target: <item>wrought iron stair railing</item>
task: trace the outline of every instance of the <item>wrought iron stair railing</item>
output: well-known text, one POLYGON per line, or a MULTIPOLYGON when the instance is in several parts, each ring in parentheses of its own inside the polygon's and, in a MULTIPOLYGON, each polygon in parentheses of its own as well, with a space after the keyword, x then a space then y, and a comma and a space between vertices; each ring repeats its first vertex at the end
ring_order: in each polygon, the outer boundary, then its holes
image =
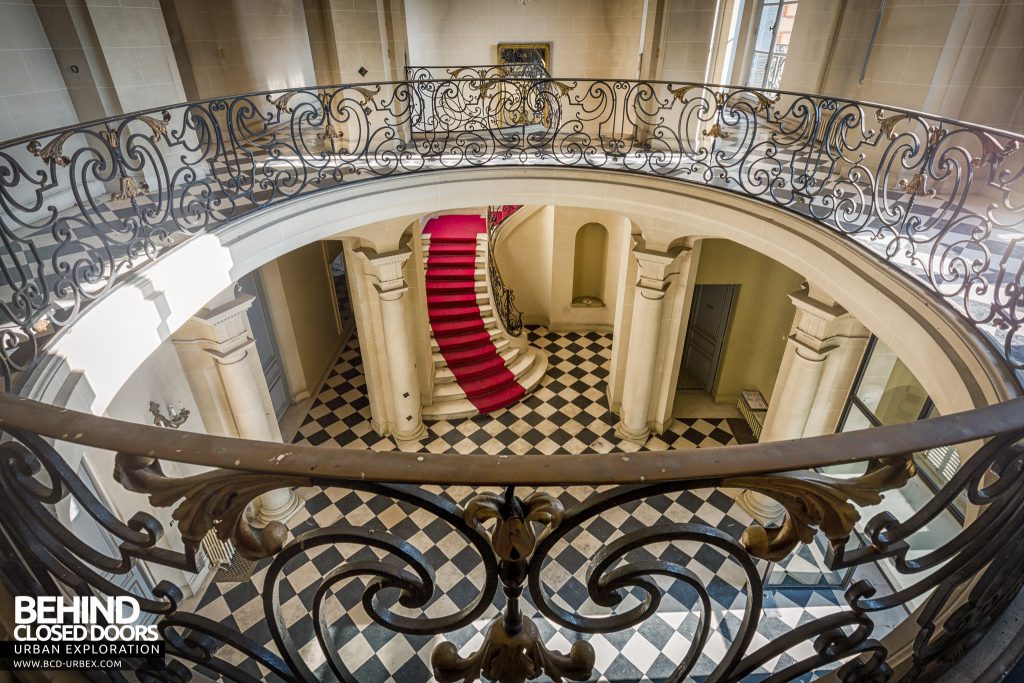
POLYGON ((520 337, 523 330, 522 313, 515 304, 515 293, 505 282, 497 261, 496 250, 498 236, 505 221, 521 208, 521 205, 488 206, 487 220, 488 242, 488 273, 491 285, 491 289, 497 314, 506 332, 513 337, 520 337))

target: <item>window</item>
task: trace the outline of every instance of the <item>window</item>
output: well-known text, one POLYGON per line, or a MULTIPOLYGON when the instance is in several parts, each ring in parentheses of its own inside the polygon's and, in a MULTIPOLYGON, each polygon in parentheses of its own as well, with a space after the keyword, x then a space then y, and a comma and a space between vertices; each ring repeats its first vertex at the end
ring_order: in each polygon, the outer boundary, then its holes
MULTIPOLYGON (((910 371, 884 343, 872 336, 849 398, 838 431, 845 432, 885 425, 899 424, 938 416, 936 409, 924 389, 910 371)), ((919 501, 925 501, 941 488, 956 472, 961 464, 956 447, 948 446, 915 454, 914 458, 920 475, 907 485, 905 493, 911 492, 921 481, 928 488, 917 493, 919 501)), ((967 500, 962 496, 951 504, 950 512, 962 522, 967 500)))
POLYGON ((747 82, 748 87, 771 90, 780 88, 782 74, 790 42, 798 4, 796 0, 761 0, 754 16, 755 29, 747 82))

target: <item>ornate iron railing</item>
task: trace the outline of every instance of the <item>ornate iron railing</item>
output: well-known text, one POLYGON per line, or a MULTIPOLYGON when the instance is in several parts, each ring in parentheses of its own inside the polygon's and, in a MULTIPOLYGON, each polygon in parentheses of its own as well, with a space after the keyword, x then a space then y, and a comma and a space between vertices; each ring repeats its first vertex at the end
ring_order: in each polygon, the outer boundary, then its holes
POLYGON ((691 543, 715 550, 739 568, 745 594, 742 620, 719 634, 729 645, 707 680, 738 681, 799 644, 813 643, 813 651, 767 679, 783 681, 836 667, 841 681, 933 681, 976 641, 1018 591, 1024 579, 1024 546, 1013 539, 1024 522, 1024 399, 916 423, 796 441, 690 451, 574 456, 457 454, 425 456, 267 443, 192 434, 98 418, 0 393, 5 441, 0 447, 0 482, 9 512, 0 518, 6 588, 22 593, 127 594, 108 578, 143 562, 195 571, 198 544, 211 528, 250 559, 271 558, 262 582, 263 615, 270 627, 272 646, 262 645, 202 615, 178 609, 181 592, 167 581, 139 598, 144 610, 163 615, 159 627, 175 660, 153 677, 185 677, 179 659, 241 682, 253 678, 232 663, 240 653, 288 682, 316 680, 306 661, 318 658, 291 638, 280 595, 286 565, 309 561, 326 548, 344 549, 337 565, 302 593, 315 624, 315 647, 327 664, 321 679, 352 681, 324 603, 347 582, 363 579, 362 604, 376 623, 405 634, 447 634, 480 618, 502 588, 506 600, 479 649, 464 658, 449 641, 436 646, 431 662, 437 681, 522 681, 545 673, 553 679, 585 680, 591 676, 595 652, 584 639, 574 642, 568 654, 549 651, 520 604, 525 590, 545 618, 578 634, 611 633, 640 625, 657 610, 665 588, 656 577, 684 583, 693 592, 700 619, 687 651, 666 652, 677 664, 672 680, 685 678, 708 642, 711 621, 708 583, 681 564, 650 554, 658 544, 691 543), (422 611, 440 591, 424 549, 373 520, 356 527, 343 521, 289 538, 280 522, 258 530, 251 525, 246 507, 257 495, 284 486, 348 489, 368 493, 451 528, 476 563, 475 598, 468 609, 428 615, 422 611), (664 496, 711 486, 757 491, 778 500, 788 512, 780 527, 749 526, 738 539, 706 524, 662 522, 607 539, 591 559, 586 599, 617 610, 606 616, 592 616, 554 597, 545 577, 552 547, 579 541, 579 532, 604 515, 664 496), (759 559, 777 560, 811 539, 818 528, 829 538, 831 568, 856 567, 887 558, 909 580, 903 588, 879 595, 869 581, 855 581, 833 613, 807 622, 757 648, 751 644, 762 613, 759 559), (868 545, 854 549, 849 544, 860 506, 879 502, 882 492, 904 485, 915 473, 911 454, 934 446, 988 440, 935 498, 904 521, 882 512, 867 523, 868 545), (82 485, 49 440, 108 450, 118 483, 146 496, 155 507, 172 507, 185 551, 161 548, 162 527, 154 517, 142 512, 123 524, 82 485), (960 492, 982 508, 972 524, 934 550, 912 558, 909 543, 960 492), (894 647, 872 637, 873 615, 916 599, 924 600, 911 650, 894 659, 894 647), (52 509, 70 498, 120 541, 117 557, 106 556, 84 544, 54 518, 52 509), (852 462, 867 463, 862 475, 835 479, 813 469, 852 462), (566 508, 551 487, 601 484, 566 508), (161 463, 201 464, 214 469, 188 477, 167 477, 161 463), (454 493, 456 484, 474 487, 468 496, 454 493))
POLYGON ((523 328, 522 318, 523 314, 515 304, 515 295, 513 290, 506 285, 497 262, 496 252, 497 237, 504 222, 514 213, 521 208, 521 205, 488 206, 487 222, 488 240, 488 270, 493 298, 498 316, 506 332, 513 337, 521 336, 523 328))
MULTIPOLYGON (((265 444, 180 433, 76 414, 2 394, 0 398, 0 481, 10 510, 0 521, 5 587, 22 594, 121 592, 108 578, 143 562, 194 571, 196 546, 211 527, 250 558, 271 558, 262 593, 274 647, 252 642, 214 621, 176 608, 180 593, 167 582, 142 597, 145 609, 165 615, 160 624, 174 656, 238 680, 250 680, 215 647, 237 650, 286 681, 312 678, 282 618, 278 583, 286 563, 309 561, 306 552, 336 544, 378 549, 385 559, 350 558, 320 580, 311 608, 317 619, 316 639, 331 676, 350 680, 321 606, 337 585, 368 576, 363 604, 377 623, 408 634, 448 633, 486 613, 500 584, 507 600, 481 650, 467 659, 445 644, 434 653, 433 668, 441 681, 484 676, 507 681, 543 672, 576 679, 587 674, 593 653, 581 640, 564 656, 546 651, 520 609, 524 591, 548 620, 581 634, 634 627, 656 611, 661 595, 656 576, 683 583, 693 590, 701 622, 673 677, 684 677, 709 637, 708 588, 684 566, 638 554, 652 544, 692 542, 717 549, 740 569, 747 598, 742 619, 711 679, 736 681, 798 643, 813 642, 815 652, 770 677, 779 681, 837 664, 841 680, 933 680, 978 638, 1024 583, 1024 550, 1011 539, 1024 520, 1021 400, 920 423, 794 442, 695 451, 598 456, 420 456, 265 444), (371 526, 331 525, 288 541, 284 526, 251 527, 245 510, 255 495, 284 486, 349 488, 412 507, 451 527, 478 559, 482 580, 470 609, 438 616, 415 614, 439 592, 424 552, 399 534, 371 526), (710 485, 753 490, 777 499, 789 513, 778 527, 751 526, 738 538, 696 523, 657 525, 610 538, 592 560, 587 597, 614 614, 598 618, 551 599, 543 575, 552 548, 613 509, 710 485), (832 568, 857 567, 884 558, 910 580, 907 587, 881 596, 864 580, 852 585, 841 608, 759 648, 751 645, 761 612, 757 558, 779 559, 817 530, 830 538, 832 568), (911 452, 981 439, 986 443, 926 506, 903 521, 882 513, 866 524, 867 547, 847 544, 858 510, 913 476, 911 452), (84 444, 116 453, 117 478, 127 489, 148 493, 153 506, 172 507, 186 549, 177 552, 160 545, 161 524, 144 512, 125 523, 103 507, 59 456, 60 443, 84 444), (960 534, 920 557, 909 555, 910 540, 962 492, 980 511, 960 534), (53 514, 69 497, 120 541, 120 557, 103 556, 70 533, 53 514), (872 638, 873 613, 921 599, 916 638, 906 651, 872 638), (526 494, 527 487, 598 485, 568 506, 547 490, 526 494), (812 469, 841 462, 866 462, 865 472, 851 479, 829 478, 812 469), (189 462, 217 468, 193 477, 165 477, 160 462, 189 462), (473 486, 472 496, 460 500, 429 484, 473 486)), ((954 309, 990 340, 1017 373, 1024 370, 1021 136, 922 114, 833 98, 698 84, 542 78, 521 79, 483 72, 445 79, 281 91, 210 100, 95 122, 8 142, 0 150, 0 363, 6 387, 32 366, 41 346, 129 274, 197 234, 305 194, 398 174, 498 165, 597 168, 699 183, 788 209, 858 244, 954 309)), ((186 676, 174 663, 155 677, 186 676)))
POLYGON ((406 81, 439 81, 455 79, 466 79, 470 78, 480 80, 507 79, 550 79, 551 75, 543 64, 534 62, 485 65, 437 66, 406 66, 406 81))
POLYGON ((791 210, 854 242, 908 276, 986 335, 1018 372, 1024 370, 1024 344, 1021 340, 1024 248, 1021 232, 1024 161, 1020 136, 934 116, 830 97, 698 84, 576 79, 516 79, 477 69, 450 79, 317 88, 307 88, 214 99, 83 124, 7 142, 0 151, 0 371, 7 386, 38 357, 39 348, 127 274, 198 233, 215 229, 254 211, 314 192, 399 174, 499 165, 595 168, 664 177, 720 188, 791 210))

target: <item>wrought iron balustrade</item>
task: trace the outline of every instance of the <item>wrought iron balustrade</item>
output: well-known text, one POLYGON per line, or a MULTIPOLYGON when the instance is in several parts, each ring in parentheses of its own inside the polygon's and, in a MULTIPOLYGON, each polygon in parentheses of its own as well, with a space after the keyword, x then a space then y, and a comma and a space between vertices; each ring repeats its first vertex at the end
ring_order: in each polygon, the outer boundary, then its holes
POLYGON ((488 68, 452 72, 452 79, 421 79, 418 72, 405 82, 285 90, 189 103, 65 128, 4 143, 0 148, 0 367, 5 386, 12 387, 55 333, 127 275, 198 233, 214 230, 249 213, 315 192, 399 174, 506 165, 603 169, 668 178, 722 189, 793 211, 846 238, 905 274, 984 333, 1019 373, 1024 372, 1022 321, 1024 155, 1021 136, 929 115, 836 98, 714 85, 632 81, 507 77, 488 68))
POLYGON ((513 337, 520 337, 523 330, 522 313, 515 304, 515 295, 513 290, 505 284, 497 260, 495 252, 499 233, 504 222, 513 214, 520 209, 521 205, 488 206, 487 222, 488 240, 488 273, 497 313, 506 332, 513 337))
MULTIPOLYGON (((366 576, 364 604, 377 623, 408 633, 446 634, 486 613, 501 586, 506 602, 484 650, 464 660, 452 646, 438 647, 433 661, 439 680, 458 680, 479 673, 504 681, 539 672, 581 678, 591 662, 588 645, 576 643, 565 657, 543 649, 518 606, 526 594, 549 621, 587 635, 639 625, 659 608, 659 577, 689 585, 702 618, 688 653, 678 653, 676 678, 683 678, 709 637, 705 586, 683 567, 635 555, 651 544, 693 542, 718 549, 746 576, 744 617, 712 679, 738 680, 798 642, 813 642, 815 652, 769 680, 780 680, 837 665, 841 680, 933 680, 980 637, 1024 582, 1024 550, 1013 538, 1024 521, 1022 437, 1024 410, 1021 400, 919 423, 794 442, 685 452, 571 456, 416 456, 266 444, 181 433, 84 416, 0 393, 0 483, 11 514, 0 519, 0 553, 21 561, 2 565, 7 591, 32 594, 120 592, 107 578, 141 562, 194 571, 196 546, 211 527, 248 557, 268 559, 263 601, 276 646, 269 650, 198 614, 178 611, 179 591, 167 582, 143 599, 145 609, 163 614, 161 626, 173 655, 238 680, 249 680, 216 646, 253 658, 285 681, 312 678, 284 624, 276 584, 287 562, 308 562, 307 550, 338 544, 378 549, 385 559, 350 559, 325 577, 316 593, 317 641, 332 677, 350 677, 319 606, 343 582, 366 576), (252 528, 245 510, 255 495, 284 486, 353 489, 396 501, 448 524, 479 560, 479 595, 469 611, 428 617, 417 611, 440 592, 424 552, 403 537, 370 525, 331 525, 290 541, 282 525, 252 528), (711 486, 753 490, 777 499, 789 513, 781 527, 751 527, 738 539, 697 523, 651 527, 611 539, 591 561, 588 599, 617 612, 597 618, 551 600, 543 576, 552 545, 575 542, 572 532, 606 512, 655 496, 711 486), (909 587, 882 595, 864 581, 853 584, 842 608, 761 647, 751 646, 761 609, 757 558, 780 558, 810 539, 816 528, 829 536, 832 568, 857 567, 883 559, 909 578, 909 587), (987 442, 924 507, 905 520, 879 514, 865 526, 870 544, 857 550, 846 542, 861 508, 913 476, 912 452, 981 439, 987 442), (117 478, 127 489, 147 493, 155 507, 172 507, 186 550, 165 548, 160 522, 143 512, 125 523, 106 510, 67 466, 56 449, 67 442, 115 452, 117 478), (921 557, 909 554, 911 538, 962 493, 979 511, 962 533, 921 557), (53 513, 70 498, 120 540, 120 557, 103 556, 69 533, 53 513), (873 615, 914 600, 925 602, 915 617, 916 640, 890 644, 873 636, 873 615), (813 472, 813 468, 853 461, 867 463, 860 477, 836 480, 813 472), (188 462, 216 468, 193 477, 165 477, 160 462, 188 462), (547 487, 594 484, 580 502, 564 506, 547 487), (452 483, 473 487, 468 500, 448 496, 452 483)), ((963 122, 835 98, 703 84, 515 77, 486 70, 392 83, 296 89, 190 103, 52 131, 0 144, 0 367, 8 390, 32 367, 42 347, 119 282, 195 235, 311 193, 396 175, 478 167, 535 166, 610 170, 702 184, 790 210, 862 247, 955 310, 990 341, 1018 374, 1024 373, 1023 137, 963 122)), ((186 677, 186 669, 174 663, 154 678, 186 677)))
POLYGON ((353 680, 324 603, 348 582, 362 580, 362 604, 377 624, 407 634, 449 634, 483 616, 500 587, 506 597, 480 649, 463 657, 449 641, 437 645, 431 660, 437 681, 519 681, 545 673, 553 679, 584 680, 590 676, 595 654, 586 640, 576 640, 567 654, 548 650, 520 606, 525 591, 545 618, 578 634, 610 633, 639 626, 656 612, 665 589, 658 577, 688 586, 700 619, 687 651, 667 652, 677 666, 672 680, 684 679, 710 641, 709 584, 684 566, 643 554, 657 544, 688 543, 716 549, 745 576, 743 619, 719 633, 729 644, 708 680, 738 681, 798 644, 813 643, 813 651, 767 679, 781 681, 836 668, 841 681, 933 681, 979 639, 1024 581, 1024 546, 1014 539, 1024 521, 1024 399, 921 422, 795 441, 690 451, 576 456, 388 453, 249 441, 166 430, 82 414, 0 393, 3 441, 0 445, 0 489, 10 505, 0 524, 4 587, 19 593, 127 594, 108 579, 140 562, 194 571, 198 546, 210 528, 250 559, 268 558, 260 590, 274 645, 267 648, 200 614, 179 609, 180 591, 167 581, 140 597, 143 609, 162 615, 159 626, 171 655, 167 670, 148 673, 152 680, 185 680, 187 661, 235 681, 253 680, 235 664, 239 656, 259 662, 273 680, 315 681, 307 660, 318 658, 292 640, 280 593, 286 564, 307 563, 324 548, 342 549, 341 562, 304 592, 304 606, 314 617, 322 680, 353 680), (251 525, 246 506, 259 494, 286 486, 347 489, 372 494, 450 527, 476 562, 475 599, 470 609, 427 615, 421 610, 445 590, 435 579, 432 564, 421 547, 373 519, 355 526, 344 520, 290 538, 280 522, 258 530, 251 525), (666 523, 644 526, 610 539, 591 558, 586 600, 618 610, 596 617, 553 597, 545 571, 554 545, 581 542, 573 532, 603 515, 658 496, 708 487, 726 487, 759 492, 778 500, 788 512, 782 525, 765 528, 752 523, 738 539, 700 523, 666 523), (832 568, 854 567, 889 559, 908 582, 901 590, 885 590, 859 579, 846 591, 845 604, 759 647, 751 644, 763 612, 759 558, 777 560, 813 538, 816 528, 828 536, 832 568), (858 510, 914 476, 912 452, 980 439, 987 441, 930 503, 905 520, 883 512, 867 522, 868 546, 848 549, 858 510), (106 450, 110 459, 94 458, 93 465, 114 468, 116 480, 128 490, 146 494, 154 507, 172 507, 185 550, 163 548, 161 523, 144 512, 123 524, 84 487, 50 441, 106 450), (917 557, 909 554, 910 542, 961 492, 981 509, 974 522, 937 548, 917 557), (105 556, 75 537, 52 515, 69 498, 119 539, 118 557, 105 556), (923 600, 912 644, 887 643, 873 636, 875 615, 915 599, 923 600), (867 464, 860 476, 833 479, 813 469, 852 461, 867 464), (600 485, 567 507, 552 493, 551 486, 600 485), (200 464, 214 468, 188 477, 166 476, 165 463, 200 464), (457 499, 453 487, 471 486, 470 494, 457 499))

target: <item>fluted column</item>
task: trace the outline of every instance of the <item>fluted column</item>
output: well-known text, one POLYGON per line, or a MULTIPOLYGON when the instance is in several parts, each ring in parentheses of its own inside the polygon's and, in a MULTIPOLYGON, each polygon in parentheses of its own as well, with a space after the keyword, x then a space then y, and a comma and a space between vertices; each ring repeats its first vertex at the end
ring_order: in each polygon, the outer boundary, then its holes
MULTIPOLYGON (((189 376, 190 384, 204 394, 199 407, 219 413, 207 423, 221 426, 223 432, 239 438, 280 442, 282 438, 263 370, 256 348, 247 313, 254 300, 253 296, 242 294, 225 303, 204 309, 182 328, 174 340, 189 376)), ((260 524, 287 519, 303 505, 291 489, 284 488, 263 494, 254 503, 254 523, 260 524)))
POLYGON ((635 286, 633 307, 625 368, 626 370, 620 408, 620 419, 615 432, 619 438, 643 444, 650 435, 649 416, 657 364, 664 303, 680 255, 688 250, 674 250, 670 252, 660 252, 648 250, 641 245, 632 250, 638 266, 638 279, 635 286))
POLYGON ((398 251, 382 255, 366 252, 374 287, 379 295, 384 333, 384 341, 391 386, 391 396, 395 422, 392 435, 398 440, 407 441, 418 440, 427 433, 422 419, 420 390, 413 343, 409 327, 409 289, 404 270, 412 252, 404 248, 398 251))
MULTIPOLYGON (((761 442, 788 440, 829 433, 835 429, 835 405, 841 396, 843 402, 850 390, 868 335, 866 329, 825 294, 801 290, 789 296, 797 310, 760 437, 761 442)), ((770 522, 782 516, 784 509, 775 500, 757 492, 743 491, 737 501, 753 516, 762 522, 770 522)))

